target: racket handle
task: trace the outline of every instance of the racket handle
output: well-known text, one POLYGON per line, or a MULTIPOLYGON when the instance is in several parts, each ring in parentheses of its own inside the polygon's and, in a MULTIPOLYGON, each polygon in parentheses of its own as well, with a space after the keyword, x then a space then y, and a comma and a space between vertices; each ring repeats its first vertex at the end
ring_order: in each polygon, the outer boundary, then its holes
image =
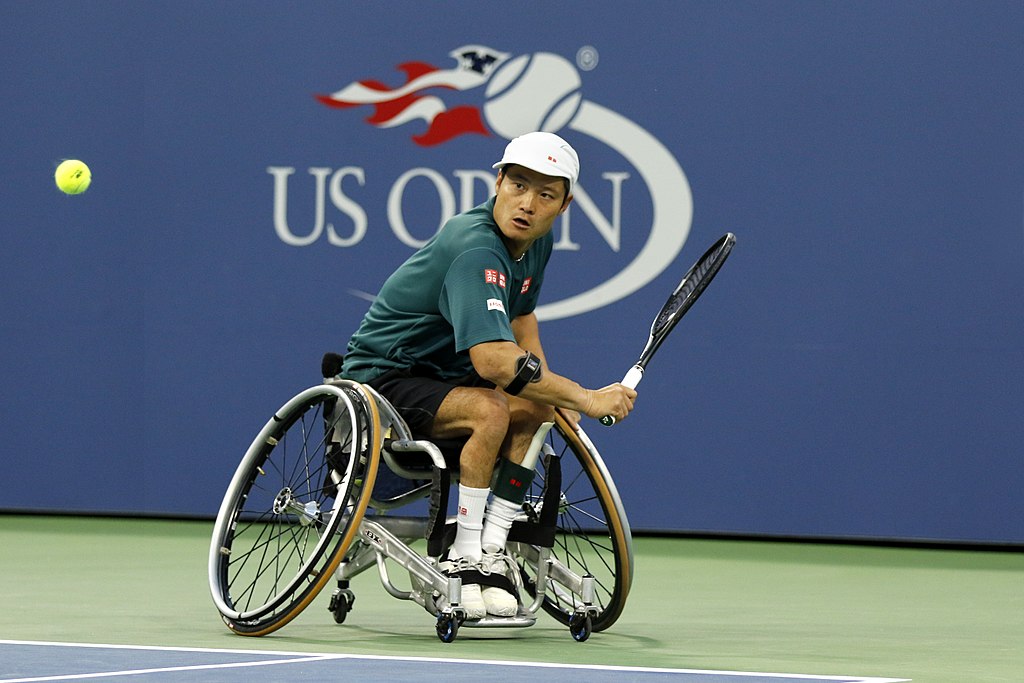
MULTIPOLYGON (((624 377, 625 378, 619 383, 632 389, 636 388, 642 379, 644 371, 644 368, 638 364, 631 367, 624 377)), ((616 423, 616 419, 610 415, 600 418, 600 423, 606 426, 611 426, 616 423)))

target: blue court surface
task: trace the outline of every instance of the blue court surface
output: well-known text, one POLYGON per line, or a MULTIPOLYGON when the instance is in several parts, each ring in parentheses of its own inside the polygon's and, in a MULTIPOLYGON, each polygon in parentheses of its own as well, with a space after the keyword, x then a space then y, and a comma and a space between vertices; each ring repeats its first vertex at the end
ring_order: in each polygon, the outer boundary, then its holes
POLYGON ((500 680, 504 683, 536 683, 547 679, 561 683, 623 683, 627 681, 689 683, 777 683, 787 681, 810 683, 895 683, 901 679, 814 675, 577 665, 526 662, 520 663, 455 659, 256 651, 224 649, 172 648, 0 640, 0 683, 23 683, 49 681, 95 681, 118 680, 175 682, 200 680, 205 682, 354 680, 362 683, 424 680, 465 681, 500 680))

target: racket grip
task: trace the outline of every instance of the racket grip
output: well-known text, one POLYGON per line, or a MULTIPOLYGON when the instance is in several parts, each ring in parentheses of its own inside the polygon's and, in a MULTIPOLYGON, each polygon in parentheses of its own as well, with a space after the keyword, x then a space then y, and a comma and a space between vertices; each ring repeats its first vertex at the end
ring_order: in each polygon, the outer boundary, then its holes
MULTIPOLYGON (((636 388, 642 379, 644 371, 644 368, 638 364, 631 367, 624 377, 625 378, 619 383, 632 389, 636 388)), ((611 426, 616 423, 616 419, 610 415, 600 418, 600 423, 606 426, 611 426)))

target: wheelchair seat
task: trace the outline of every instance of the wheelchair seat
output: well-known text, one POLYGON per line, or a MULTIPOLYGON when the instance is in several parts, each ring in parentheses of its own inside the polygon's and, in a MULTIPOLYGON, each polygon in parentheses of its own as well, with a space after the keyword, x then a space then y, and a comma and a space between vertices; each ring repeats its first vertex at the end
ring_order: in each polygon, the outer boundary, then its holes
MULTIPOLYGON (((422 434, 412 434, 401 416, 375 390, 369 389, 381 405, 382 411, 382 426, 388 431, 383 440, 383 447, 390 457, 386 458, 387 464, 393 468, 398 476, 413 480, 429 478, 429 474, 435 465, 432 459, 423 451, 390 448, 397 441, 431 442, 438 448, 449 470, 457 476, 461 451, 466 439, 438 439, 422 434)), ((342 353, 328 352, 323 355, 321 362, 321 372, 325 383, 331 383, 341 376, 344 357, 342 353)))

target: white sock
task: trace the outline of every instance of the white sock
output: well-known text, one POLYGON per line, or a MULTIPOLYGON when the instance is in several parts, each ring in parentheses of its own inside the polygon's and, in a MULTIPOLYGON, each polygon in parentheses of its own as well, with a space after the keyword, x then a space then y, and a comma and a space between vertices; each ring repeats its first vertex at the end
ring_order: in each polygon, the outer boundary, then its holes
POLYGON ((522 506, 499 497, 494 497, 487 508, 484 523, 481 540, 483 552, 492 553, 504 549, 511 526, 517 515, 522 510, 522 506))
POLYGON ((481 540, 481 534, 483 527, 483 519, 490 488, 472 488, 460 484, 459 489, 457 523, 457 533, 450 552, 452 558, 463 557, 472 562, 478 562, 482 557, 481 540))

